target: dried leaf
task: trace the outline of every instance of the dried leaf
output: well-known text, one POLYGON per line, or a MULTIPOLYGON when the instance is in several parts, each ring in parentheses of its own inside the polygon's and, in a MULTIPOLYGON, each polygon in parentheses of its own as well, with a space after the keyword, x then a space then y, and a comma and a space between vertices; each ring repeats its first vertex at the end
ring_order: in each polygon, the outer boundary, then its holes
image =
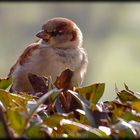
POLYGON ((68 89, 73 89, 72 81, 71 80, 73 75, 73 71, 72 71, 68 69, 64 70, 66 71, 63 71, 59 77, 57 77, 56 82, 55 80, 54 84, 58 89, 62 89, 62 91, 59 97, 58 97, 59 99, 57 101, 57 107, 56 109, 62 112, 63 111, 68 112, 70 111, 71 99, 70 93, 69 95, 67 92, 68 89), (61 104, 62 107, 59 107, 58 104, 61 104))
POLYGON ((30 73, 28 74, 28 78, 33 88, 35 93, 38 92, 46 93, 48 90, 48 86, 46 84, 47 78, 38 76, 34 74, 30 73))
POLYGON ((65 71, 64 70, 58 78, 57 76, 56 82, 55 80, 54 85, 59 89, 63 89, 63 91, 67 91, 67 89, 73 89, 73 86, 71 81, 73 74, 73 72, 71 70, 67 69, 65 71))

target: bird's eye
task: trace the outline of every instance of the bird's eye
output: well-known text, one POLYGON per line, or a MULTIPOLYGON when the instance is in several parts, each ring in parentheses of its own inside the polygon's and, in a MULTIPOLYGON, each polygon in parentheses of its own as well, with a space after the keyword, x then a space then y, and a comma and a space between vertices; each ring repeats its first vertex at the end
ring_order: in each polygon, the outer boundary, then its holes
POLYGON ((53 31, 52 34, 54 36, 61 35, 63 33, 60 29, 59 31, 53 31))

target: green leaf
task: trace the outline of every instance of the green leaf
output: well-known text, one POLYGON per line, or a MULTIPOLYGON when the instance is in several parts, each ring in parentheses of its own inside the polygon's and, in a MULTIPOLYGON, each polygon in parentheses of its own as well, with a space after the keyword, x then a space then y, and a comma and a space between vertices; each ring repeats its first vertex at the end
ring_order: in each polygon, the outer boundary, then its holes
POLYGON ((98 83, 85 87, 77 88, 76 91, 77 92, 83 97, 89 101, 91 103, 97 103, 102 96, 105 88, 105 83, 98 83))
POLYGON ((63 131, 69 135, 74 137, 78 134, 82 134, 83 132, 82 130, 86 131, 90 133, 90 138, 91 136, 94 137, 99 137, 97 138, 104 137, 108 137, 104 132, 100 130, 87 125, 84 125, 84 124, 73 121, 67 119, 63 119, 62 121, 61 119, 60 125, 63 126, 63 131))
POLYGON ((126 121, 127 121, 127 122, 132 120, 135 121, 140 122, 140 116, 137 114, 133 114, 130 112, 126 113, 121 117, 126 121))
POLYGON ((117 130, 118 136, 118 137, 123 138, 136 138, 137 136, 137 132, 133 126, 127 122, 120 118, 119 121, 120 119, 120 121, 112 127, 116 128, 114 129, 117 130))
POLYGON ((53 115, 49 117, 44 118, 43 120, 43 124, 45 124, 50 127, 53 128, 51 127, 56 127, 60 125, 60 121, 65 118, 67 117, 57 114, 56 114, 54 115, 53 115))
POLYGON ((138 112, 140 112, 140 100, 138 101, 136 101, 132 102, 132 108, 136 110, 138 112))
POLYGON ((3 113, 1 106, 0 108, 0 138, 10 138, 9 128, 7 124, 6 120, 4 116, 4 111, 3 113))
POLYGON ((123 90, 118 93, 117 94, 121 102, 126 103, 124 102, 133 101, 138 101, 136 100, 140 101, 139 100, 135 95, 128 91, 124 90, 123 90))
POLYGON ((20 113, 22 112, 11 110, 12 109, 7 109, 6 114, 7 120, 9 124, 9 125, 14 131, 14 133, 17 133, 15 134, 20 136, 20 134, 24 128, 25 122, 25 117, 20 113))
POLYGON ((0 138, 8 138, 7 134, 1 121, 0 123, 0 138))
POLYGON ((11 76, 5 79, 1 79, 0 77, 0 89, 7 89, 12 83, 12 77, 11 76))
MULTIPOLYGON (((29 138, 41 138, 39 139, 44 138, 50 137, 49 136, 49 134, 47 132, 49 131, 44 131, 43 127, 40 125, 34 125, 32 126, 27 129, 26 130, 24 134, 26 136, 29 138)), ((46 127, 47 127, 47 126, 46 125, 46 127)))
POLYGON ((9 93, 5 91, 0 89, 0 100, 6 109, 10 108, 16 110, 14 109, 19 110, 23 111, 23 110, 27 112, 27 106, 26 108, 27 102, 22 96, 21 96, 17 94, 15 94, 9 93))
POLYGON ((92 114, 92 110, 90 109, 90 105, 88 101, 80 95, 77 93, 73 91, 69 90, 67 91, 72 94, 75 98, 76 99, 81 103, 82 107, 85 112, 86 116, 91 124, 92 126, 97 127, 96 121, 95 120, 92 114))
MULTIPOLYGON (((57 94, 62 90, 57 90, 56 88, 48 92, 38 99, 37 103, 31 108, 27 119, 26 122, 25 126, 24 127, 26 128, 28 124, 29 123, 30 123, 32 117, 40 105, 43 104, 48 97, 52 95, 50 94, 55 94, 53 93, 57 94)), ((24 132, 25 131, 21 132, 24 133, 24 132)))
POLYGON ((55 93, 56 94, 60 92, 60 90, 54 89, 50 91, 45 94, 41 97, 39 99, 37 102, 30 111, 29 116, 30 119, 34 113, 40 105, 44 103, 47 98, 52 94, 55 93))
POLYGON ((74 113, 75 116, 73 117, 78 118, 79 122, 86 125, 90 125, 90 124, 85 114, 85 111, 80 109, 76 109, 74 113))
MULTIPOLYGON (((33 95, 31 94, 21 92, 17 94, 7 92, 7 88, 11 83, 10 77, 6 79, 0 79, 0 110, 1 108, 0 117, 0 138, 51 138, 115 138, 136 138, 140 136, 140 114, 139 116, 140 108, 140 100, 136 95, 135 97, 135 92, 131 91, 125 83, 125 90, 118 90, 116 85, 116 91, 118 98, 112 101, 99 102, 99 101, 103 94, 105 87, 105 83, 96 83, 92 85, 85 87, 79 87, 75 89, 71 87, 70 83, 66 84, 67 75, 64 76, 60 78, 58 84, 57 82, 58 87, 53 85, 51 81, 49 86, 51 90, 47 91, 42 95, 38 92, 33 95), (60 98, 67 96, 68 94, 70 98, 60 98), (69 108, 64 108, 67 103, 69 108), (45 102, 49 99, 50 103, 45 102), (40 94, 42 96, 36 96, 40 94), (59 86, 60 90, 57 89, 59 86)), ((40 81, 36 80, 36 83, 39 89, 41 88, 39 84, 37 84, 40 81)))

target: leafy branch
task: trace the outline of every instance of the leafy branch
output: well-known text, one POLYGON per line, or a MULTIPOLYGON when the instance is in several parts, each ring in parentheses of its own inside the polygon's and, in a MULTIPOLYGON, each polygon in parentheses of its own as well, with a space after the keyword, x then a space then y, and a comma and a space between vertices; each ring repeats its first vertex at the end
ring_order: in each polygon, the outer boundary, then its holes
POLYGON ((140 99, 140 95, 130 90, 126 84, 124 84, 124 90, 120 90, 115 86, 116 98, 111 101, 105 101, 103 102, 99 101, 102 96, 104 92, 105 87, 105 83, 95 83, 91 85, 84 87, 74 87, 71 81, 72 76, 73 72, 67 69, 58 77, 54 83, 51 82, 51 78, 47 77, 42 77, 30 73, 28 77, 31 84, 35 92, 32 94, 20 92, 16 92, 12 93, 8 91, 8 87, 12 85, 12 78, 0 79, 0 131, 3 133, 0 133, 0 138, 66 138, 136 138, 140 137, 140 99))

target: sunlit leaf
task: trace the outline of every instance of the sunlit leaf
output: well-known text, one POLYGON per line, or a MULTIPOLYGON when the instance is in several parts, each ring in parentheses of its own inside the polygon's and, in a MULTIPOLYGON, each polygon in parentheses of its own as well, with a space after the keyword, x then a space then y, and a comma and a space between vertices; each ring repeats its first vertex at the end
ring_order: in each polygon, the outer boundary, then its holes
POLYGON ((77 122, 66 119, 62 119, 64 120, 61 120, 61 124, 60 122, 61 126, 65 127, 63 128, 65 132, 66 133, 67 133, 71 135, 72 132, 72 136, 74 133, 75 135, 79 133, 77 132, 84 130, 93 134, 92 137, 95 136, 93 137, 98 137, 96 136, 101 137, 107 137, 107 135, 103 132, 98 129, 94 128, 91 127, 80 123, 77 123, 77 122))
POLYGON ((114 126, 115 130, 117 130, 119 134, 117 135, 121 138, 132 138, 137 137, 137 133, 134 127, 133 126, 122 119, 120 119, 120 121, 116 124, 114 126))
POLYGON ((0 138, 10 138, 11 134, 10 136, 9 130, 6 119, 5 118, 4 114, 1 108, 0 109, 0 138))
POLYGON ((12 94, 7 92, 3 90, 0 90, 0 100, 6 109, 7 108, 16 109, 20 109, 26 111, 27 110, 26 103, 27 105, 27 101, 21 96, 16 94, 12 94))
POLYGON ((140 122, 140 116, 136 114, 133 113, 132 115, 132 112, 126 112, 122 117, 124 120, 128 122, 129 121, 133 120, 139 122, 140 122))
POLYGON ((40 105, 44 103, 47 98, 52 94, 54 94, 52 93, 58 94, 61 90, 54 89, 50 91, 45 94, 41 97, 39 99, 35 105, 34 104, 33 108, 31 108, 27 119, 26 122, 26 126, 27 126, 31 119, 34 114, 40 105))
POLYGON ((130 123, 129 124, 134 127, 137 132, 137 137, 140 137, 140 122, 139 122, 132 120, 128 122, 130 123))
POLYGON ((135 101, 139 100, 135 95, 128 91, 124 90, 121 91, 117 94, 119 98, 121 101, 122 102, 135 101))
MULTIPOLYGON (((47 133, 47 129, 45 132, 42 126, 40 125, 34 125, 30 127, 26 130, 24 135, 27 134, 25 135, 29 138, 41 138, 39 139, 44 138, 49 138, 49 134, 47 133)), ((49 129, 49 128, 48 127, 48 129, 49 129)))
POLYGON ((123 117, 123 115, 126 115, 124 114, 131 111, 131 107, 128 105, 113 101, 112 102, 108 102, 107 105, 109 106, 106 106, 108 110, 109 111, 113 113, 113 115, 117 116, 118 117, 123 117))
POLYGON ((0 89, 7 89, 12 83, 12 77, 11 76, 5 79, 1 79, 0 77, 0 89))
POLYGON ((77 88, 76 91, 77 92, 83 97, 89 101, 91 103, 97 103, 102 96, 105 88, 105 83, 96 83, 98 84, 94 84, 86 87, 77 88))
POLYGON ((136 101, 132 102, 132 108, 136 110, 138 112, 140 112, 140 100, 138 101, 136 101))
POLYGON ((14 129, 16 134, 19 135, 20 135, 20 134, 24 128, 25 122, 25 118, 21 113, 21 112, 16 111, 9 109, 7 109, 6 114, 6 115, 8 122, 9 126, 13 129, 14 129))
POLYGON ((103 126, 99 126, 99 129, 105 133, 107 134, 105 135, 110 135, 111 133, 111 128, 103 126))
POLYGON ((24 139, 33 138, 113 138, 135 138, 140 137, 140 99, 136 96, 134 92, 130 90, 125 83, 125 90, 119 90, 116 85, 116 91, 118 97, 111 101, 105 101, 99 102, 99 101, 103 94, 105 87, 105 83, 96 83, 92 85, 85 87, 79 87, 75 88, 72 84, 72 79, 73 72, 68 69, 61 74, 53 84, 49 78, 42 77, 34 75, 29 75, 29 79, 32 84, 35 93, 31 94, 22 92, 16 92, 10 93, 7 89, 11 81, 10 77, 6 79, 1 79, 0 84, 0 107, 1 111, 0 116, 0 138, 20 138, 26 138, 24 139))
POLYGON ((43 123, 52 128, 52 127, 56 127, 60 125, 60 121, 66 117, 58 114, 55 115, 51 116, 52 117, 47 117, 43 119, 43 123))
POLYGON ((29 94, 26 92, 18 92, 20 93, 16 93, 14 94, 19 94, 17 95, 23 98, 27 101, 29 100, 33 100, 38 99, 38 98, 34 96, 29 94))
POLYGON ((58 130, 59 130, 61 135, 63 136, 63 134, 67 134, 68 138, 76 138, 77 137, 79 133, 78 132, 82 130, 80 127, 70 124, 65 124, 61 126, 58 130))
POLYGON ((87 125, 91 125, 90 124, 86 116, 85 111, 80 109, 76 109, 74 113, 75 116, 74 117, 78 119, 80 123, 87 125))

